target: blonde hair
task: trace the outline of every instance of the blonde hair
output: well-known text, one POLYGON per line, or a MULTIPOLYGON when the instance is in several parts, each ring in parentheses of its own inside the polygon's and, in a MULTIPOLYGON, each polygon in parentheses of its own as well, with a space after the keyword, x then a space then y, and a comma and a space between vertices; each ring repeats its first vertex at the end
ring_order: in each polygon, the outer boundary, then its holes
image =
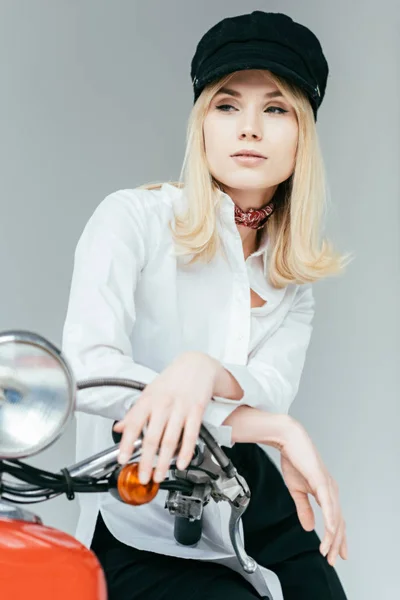
MULTIPOLYGON (((302 284, 340 273, 350 257, 335 253, 330 242, 320 238, 327 204, 327 189, 324 165, 311 105, 305 94, 296 86, 272 73, 268 72, 270 78, 294 108, 298 122, 298 144, 294 170, 289 179, 279 185, 276 194, 280 194, 279 205, 266 224, 269 247, 268 258, 268 275, 270 283, 277 288, 282 288, 291 283, 302 284)), ((213 97, 232 77, 232 73, 207 86, 202 92, 193 107, 188 121, 186 150, 179 182, 168 182, 184 190, 188 200, 186 210, 182 215, 175 215, 174 226, 170 226, 177 256, 193 255, 190 264, 200 260, 210 262, 221 245, 217 228, 217 211, 221 196, 218 187, 209 170, 205 150, 203 134, 203 124, 213 97)), ((149 184, 140 187, 144 189, 158 189, 163 184, 149 184)))

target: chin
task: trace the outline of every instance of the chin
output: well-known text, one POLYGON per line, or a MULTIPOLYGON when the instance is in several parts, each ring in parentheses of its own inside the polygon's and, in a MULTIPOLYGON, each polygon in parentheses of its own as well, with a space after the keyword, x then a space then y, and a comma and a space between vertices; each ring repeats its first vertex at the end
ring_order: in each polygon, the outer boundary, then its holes
POLYGON ((276 182, 272 182, 265 178, 254 176, 254 174, 249 173, 249 175, 244 177, 231 177, 218 180, 224 185, 232 189, 243 190, 256 190, 267 189, 277 184, 276 182))

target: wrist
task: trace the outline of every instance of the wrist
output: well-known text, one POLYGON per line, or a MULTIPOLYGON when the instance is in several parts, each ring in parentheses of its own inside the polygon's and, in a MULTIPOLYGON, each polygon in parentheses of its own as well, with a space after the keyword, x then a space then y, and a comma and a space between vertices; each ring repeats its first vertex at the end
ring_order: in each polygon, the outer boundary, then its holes
POLYGON ((289 414, 277 414, 265 413, 260 419, 263 430, 263 440, 261 443, 275 448, 281 451, 290 439, 295 426, 295 421, 289 414))
POLYGON ((175 358, 172 364, 186 365, 195 363, 209 379, 212 387, 211 396, 229 397, 229 388, 233 386, 229 381, 229 376, 237 383, 235 379, 225 370, 220 361, 204 352, 196 350, 189 350, 182 353, 175 358), (224 396, 226 392, 228 395, 224 396))

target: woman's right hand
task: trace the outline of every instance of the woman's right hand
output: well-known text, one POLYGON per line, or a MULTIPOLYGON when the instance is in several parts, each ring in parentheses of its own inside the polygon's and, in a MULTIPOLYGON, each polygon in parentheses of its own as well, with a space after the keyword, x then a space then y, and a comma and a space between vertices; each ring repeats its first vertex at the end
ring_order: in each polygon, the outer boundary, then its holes
POLYGON ((114 426, 114 431, 122 434, 118 461, 123 464, 130 459, 135 442, 146 427, 143 439, 142 450, 139 468, 139 476, 142 483, 146 484, 152 476, 153 464, 157 455, 157 464, 153 478, 156 483, 162 481, 168 472, 172 458, 180 445, 177 463, 178 469, 185 469, 191 460, 201 425, 204 412, 213 395, 215 383, 222 367, 218 361, 204 353, 192 351, 181 354, 157 376, 153 382, 147 385, 137 401, 121 421, 114 426))
POLYGON ((307 531, 313 530, 315 526, 315 516, 309 500, 309 494, 314 496, 322 511, 325 528, 325 532, 320 548, 321 553, 326 556, 329 563, 333 566, 339 553, 343 559, 347 559, 347 545, 345 524, 340 505, 338 488, 337 484, 329 473, 309 435, 301 424, 288 415, 273 414, 262 410, 243 405, 233 411, 223 424, 232 427, 232 442, 237 443, 259 443, 274 447, 280 451, 281 457, 282 474, 289 491, 295 503, 301 525, 307 531))

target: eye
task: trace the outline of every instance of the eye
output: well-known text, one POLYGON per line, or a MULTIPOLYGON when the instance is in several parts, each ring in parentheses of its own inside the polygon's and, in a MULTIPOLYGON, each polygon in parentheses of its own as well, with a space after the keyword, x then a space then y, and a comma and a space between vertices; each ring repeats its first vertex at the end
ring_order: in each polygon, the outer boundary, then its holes
POLYGON ((237 110, 232 105, 226 104, 222 104, 224 105, 220 105, 216 106, 216 109, 221 111, 224 112, 230 112, 229 108, 230 109, 237 110))
MULTIPOLYGON (((265 112, 269 112, 273 114, 283 114, 288 112, 288 111, 280 107, 275 106, 271 106, 267 108, 265 112), (280 112, 276 112, 274 111, 278 111, 280 112)), ((227 104, 224 104, 216 106, 216 109, 222 112, 231 112, 231 110, 237 111, 235 110, 237 110, 234 106, 227 104)))
POLYGON ((283 109, 280 107, 275 106, 271 106, 267 108, 265 112, 267 112, 271 110, 277 110, 281 112, 272 114, 283 114, 288 112, 287 110, 283 109))

